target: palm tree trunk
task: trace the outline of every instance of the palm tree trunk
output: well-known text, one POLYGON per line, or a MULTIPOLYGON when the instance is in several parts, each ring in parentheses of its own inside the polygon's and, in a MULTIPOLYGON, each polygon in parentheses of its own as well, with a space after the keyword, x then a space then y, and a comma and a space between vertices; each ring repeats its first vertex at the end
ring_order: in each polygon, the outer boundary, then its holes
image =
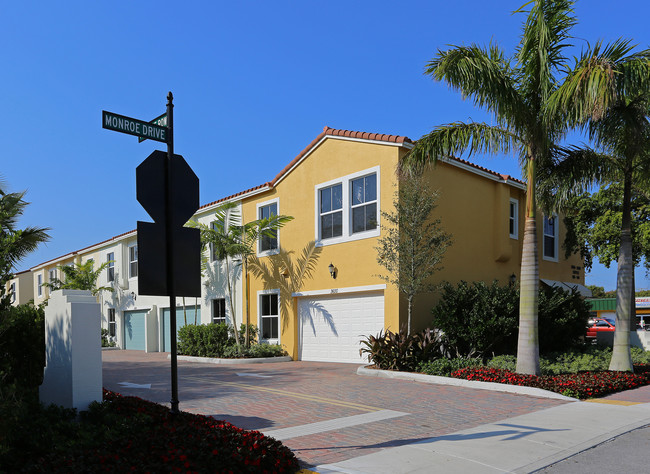
POLYGON ((540 375, 539 356, 538 321, 539 268, 536 221, 535 182, 535 162, 533 157, 529 157, 527 177, 526 215, 523 240, 520 282, 519 332, 518 338, 516 373, 540 375))
POLYGON ((235 307, 234 309, 233 294, 231 280, 230 271, 230 267, 228 261, 228 256, 224 259, 226 267, 226 274, 227 286, 229 298, 229 304, 231 311, 232 323, 233 323, 236 345, 238 349, 238 353, 241 353, 241 348, 239 338, 239 334, 236 322, 235 307))
POLYGON ((536 223, 535 217, 527 217, 525 224, 522 254, 520 285, 519 328, 516 373, 540 375, 539 357, 538 324, 539 263, 538 258, 536 223))
POLYGON ((249 326, 250 322, 249 307, 249 290, 248 271, 248 267, 247 263, 248 259, 247 255, 244 259, 244 265, 243 265, 245 284, 245 311, 246 315, 245 326, 245 347, 250 347, 249 326))
POLYGON ((616 371, 633 371, 630 347, 630 330, 632 298, 632 281, 634 266, 632 252, 631 225, 631 172, 625 172, 622 215, 621 240, 618 262, 617 279, 616 320, 612 358, 610 362, 609 370, 616 371))

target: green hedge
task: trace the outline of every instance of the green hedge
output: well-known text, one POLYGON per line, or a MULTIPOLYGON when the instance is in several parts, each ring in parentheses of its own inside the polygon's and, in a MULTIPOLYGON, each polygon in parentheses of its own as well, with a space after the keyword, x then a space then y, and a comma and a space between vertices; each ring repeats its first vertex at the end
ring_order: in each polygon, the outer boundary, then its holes
POLYGON ((246 329, 242 323, 239 333, 241 346, 237 348, 233 328, 223 323, 218 324, 196 325, 185 325, 178 330, 178 354, 200 357, 227 358, 236 358, 245 357, 249 358, 268 357, 274 357, 287 355, 280 345, 260 344, 256 343, 257 330, 255 326, 249 325, 250 347, 246 348, 243 343, 246 329))
MULTIPOLYGON (((451 357, 470 357, 481 356, 485 358, 494 355, 515 354, 517 347, 519 319, 519 289, 515 286, 500 286, 495 280, 491 285, 481 282, 468 283, 463 281, 455 287, 449 284, 443 286, 441 302, 433 309, 433 327, 444 331, 446 344, 451 357)), ((585 333, 589 312, 588 305, 577 292, 566 292, 558 288, 542 286, 539 293, 538 319, 540 354, 569 350, 578 346, 585 333)))
POLYGON ((33 401, 38 401, 38 386, 42 383, 45 358, 44 310, 29 303, 13 307, 11 306, 0 311, 0 400, 24 398, 33 401))

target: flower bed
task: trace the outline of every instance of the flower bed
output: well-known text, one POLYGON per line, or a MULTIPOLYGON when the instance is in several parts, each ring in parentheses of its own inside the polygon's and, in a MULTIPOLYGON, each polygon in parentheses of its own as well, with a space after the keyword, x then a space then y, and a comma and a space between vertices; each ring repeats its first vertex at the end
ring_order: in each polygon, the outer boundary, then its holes
POLYGON ((573 374, 566 374, 550 376, 541 376, 517 374, 506 370, 484 367, 468 367, 452 372, 451 377, 463 379, 535 387, 551 391, 576 398, 585 399, 597 397, 650 384, 650 366, 644 365, 635 366, 635 373, 608 371, 586 371, 573 374))
POLYGON ((211 417, 182 412, 174 417, 166 407, 134 397, 128 397, 104 390, 104 403, 93 404, 87 414, 83 416, 81 425, 87 425, 86 433, 71 444, 67 439, 62 444, 68 444, 68 449, 57 450, 38 459, 33 471, 48 472, 224 472, 239 473, 244 472, 267 473, 296 472, 299 468, 295 455, 281 443, 256 431, 247 431, 211 417))

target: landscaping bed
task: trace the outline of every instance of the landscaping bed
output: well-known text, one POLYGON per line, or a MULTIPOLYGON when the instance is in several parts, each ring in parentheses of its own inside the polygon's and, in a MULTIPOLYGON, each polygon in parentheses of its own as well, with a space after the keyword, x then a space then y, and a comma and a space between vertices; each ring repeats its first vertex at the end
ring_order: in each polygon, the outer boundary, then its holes
POLYGON ((635 372, 597 371, 583 371, 575 373, 556 375, 544 375, 540 376, 519 374, 506 370, 487 367, 469 367, 457 370, 451 373, 451 377, 469 380, 499 383, 540 388, 567 396, 582 399, 594 398, 630 389, 636 388, 650 384, 650 365, 634 365, 635 372))
POLYGON ((47 408, 39 406, 13 414, 13 419, 0 422, 0 471, 13 472, 143 472, 294 473, 300 469, 294 454, 280 442, 255 431, 244 430, 211 417, 183 412, 172 416, 167 407, 135 397, 128 397, 105 390, 103 403, 94 403, 77 421, 75 411, 53 406, 47 408))

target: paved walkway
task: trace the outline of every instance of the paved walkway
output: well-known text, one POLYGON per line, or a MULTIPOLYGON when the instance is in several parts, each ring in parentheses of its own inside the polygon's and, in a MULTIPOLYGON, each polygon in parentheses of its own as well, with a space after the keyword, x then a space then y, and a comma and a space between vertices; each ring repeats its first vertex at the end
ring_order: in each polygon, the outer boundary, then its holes
MULTIPOLYGON (((627 430, 650 422, 650 391, 647 387, 604 398, 609 403, 577 402, 561 397, 554 398, 388 378, 357 375, 357 365, 305 362, 288 362, 231 366, 202 364, 179 361, 179 397, 181 410, 214 416, 243 428, 259 430, 282 441, 299 457, 302 466, 320 473, 343 472, 531 472, 627 430)), ((135 351, 104 351, 104 386, 109 389, 166 404, 170 398, 170 365, 165 353, 147 354, 135 351)))

